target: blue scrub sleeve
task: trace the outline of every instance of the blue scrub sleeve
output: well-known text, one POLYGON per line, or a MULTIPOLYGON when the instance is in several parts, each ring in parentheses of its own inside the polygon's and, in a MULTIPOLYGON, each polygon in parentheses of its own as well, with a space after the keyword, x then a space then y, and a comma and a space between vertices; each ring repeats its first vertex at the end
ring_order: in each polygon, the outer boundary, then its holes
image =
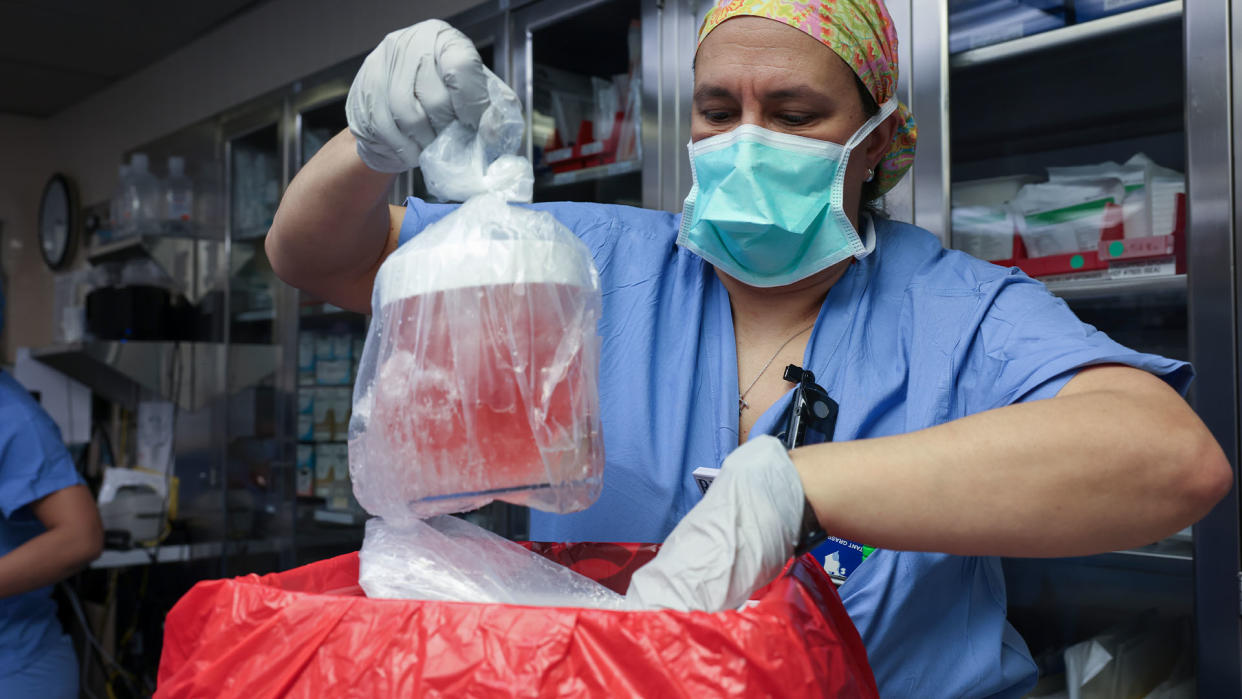
POLYGON ((1161 378, 1183 395, 1194 375, 1189 363, 1134 351, 1115 342, 1104 333, 1078 319, 1063 300, 1053 295, 1041 284, 1023 275, 1012 275, 997 281, 994 294, 980 325, 968 361, 969 367, 992 386, 993 405, 979 407, 992 408, 1019 402, 1054 397, 1080 369, 1101 364, 1121 364, 1141 369, 1161 378))
POLYGON ((0 511, 8 520, 21 508, 57 491, 83 482, 61 438, 60 433, 54 422, 35 405, 8 400, 6 405, 0 406, 0 511))
POLYGON ((443 218, 457 208, 460 204, 436 204, 426 202, 416 197, 408 197, 406 203, 406 213, 403 218, 399 234, 398 245, 404 244, 428 226, 443 218))

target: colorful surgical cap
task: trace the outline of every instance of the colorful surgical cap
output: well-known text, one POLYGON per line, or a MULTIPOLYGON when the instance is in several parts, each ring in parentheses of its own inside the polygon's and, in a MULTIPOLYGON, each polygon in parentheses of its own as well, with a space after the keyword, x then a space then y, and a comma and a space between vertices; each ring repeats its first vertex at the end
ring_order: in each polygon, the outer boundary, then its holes
MULTIPOLYGON (((897 35, 891 18, 882 0, 718 0, 706 16, 699 32, 698 43, 723 22, 736 16, 757 16, 779 21, 804 32, 830 48, 853 69, 878 104, 882 105, 895 95, 898 81, 897 35)), ((913 164, 918 126, 905 104, 899 104, 895 117, 899 123, 889 150, 877 169, 876 183, 880 195, 890 190, 913 164)))

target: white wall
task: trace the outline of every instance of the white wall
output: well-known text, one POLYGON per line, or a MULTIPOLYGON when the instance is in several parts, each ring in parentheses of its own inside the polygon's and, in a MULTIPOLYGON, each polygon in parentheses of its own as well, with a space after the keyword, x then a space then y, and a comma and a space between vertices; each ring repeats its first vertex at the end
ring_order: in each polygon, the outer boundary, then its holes
POLYGON ((20 117, 0 115, 0 279, 4 279, 4 328, 0 330, 0 364, 13 364, 15 357, 14 346, 28 336, 43 343, 50 338, 50 319, 52 302, 52 283, 38 248, 36 234, 39 198, 51 167, 47 164, 46 125, 43 121, 20 117))
POLYGON ((389 32, 427 18, 451 16, 483 3, 477 0, 270 0, 134 75, 43 121, 0 116, 0 220, 4 220, 4 254, 10 310, 0 360, 11 359, 17 346, 41 346, 51 341, 51 275, 42 264, 35 245, 34 214, 43 184, 54 171, 64 172, 78 183, 83 203, 92 204, 108 199, 116 183, 116 168, 126 151, 370 50, 389 32))

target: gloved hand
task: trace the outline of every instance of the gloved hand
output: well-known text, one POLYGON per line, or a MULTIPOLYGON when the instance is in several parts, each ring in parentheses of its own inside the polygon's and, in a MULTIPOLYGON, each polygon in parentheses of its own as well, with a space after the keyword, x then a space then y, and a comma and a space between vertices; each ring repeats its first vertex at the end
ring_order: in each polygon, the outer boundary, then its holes
POLYGON ((489 102, 488 81, 493 75, 483 64, 471 40, 442 20, 428 20, 387 35, 365 60, 353 82, 346 103, 346 112, 350 130, 356 138, 358 155, 368 167, 379 172, 394 173, 417 167, 420 154, 441 131, 458 119, 474 130, 489 102))
POLYGON ((801 480, 783 444, 773 436, 762 436, 741 445, 725 459, 719 474, 700 503, 685 516, 667 538, 657 556, 633 575, 626 597, 627 607, 634 609, 663 608, 712 612, 740 607, 754 591, 776 578, 792 554, 801 528, 805 502, 801 480))

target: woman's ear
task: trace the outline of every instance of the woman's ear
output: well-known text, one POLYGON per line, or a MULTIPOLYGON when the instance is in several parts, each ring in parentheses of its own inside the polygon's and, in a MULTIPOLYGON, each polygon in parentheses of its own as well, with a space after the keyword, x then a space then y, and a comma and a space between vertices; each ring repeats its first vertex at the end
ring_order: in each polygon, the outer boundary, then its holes
POLYGON ((880 123, 864 141, 862 150, 865 155, 869 168, 878 169, 879 164, 889 149, 897 128, 897 113, 895 112, 880 123))

